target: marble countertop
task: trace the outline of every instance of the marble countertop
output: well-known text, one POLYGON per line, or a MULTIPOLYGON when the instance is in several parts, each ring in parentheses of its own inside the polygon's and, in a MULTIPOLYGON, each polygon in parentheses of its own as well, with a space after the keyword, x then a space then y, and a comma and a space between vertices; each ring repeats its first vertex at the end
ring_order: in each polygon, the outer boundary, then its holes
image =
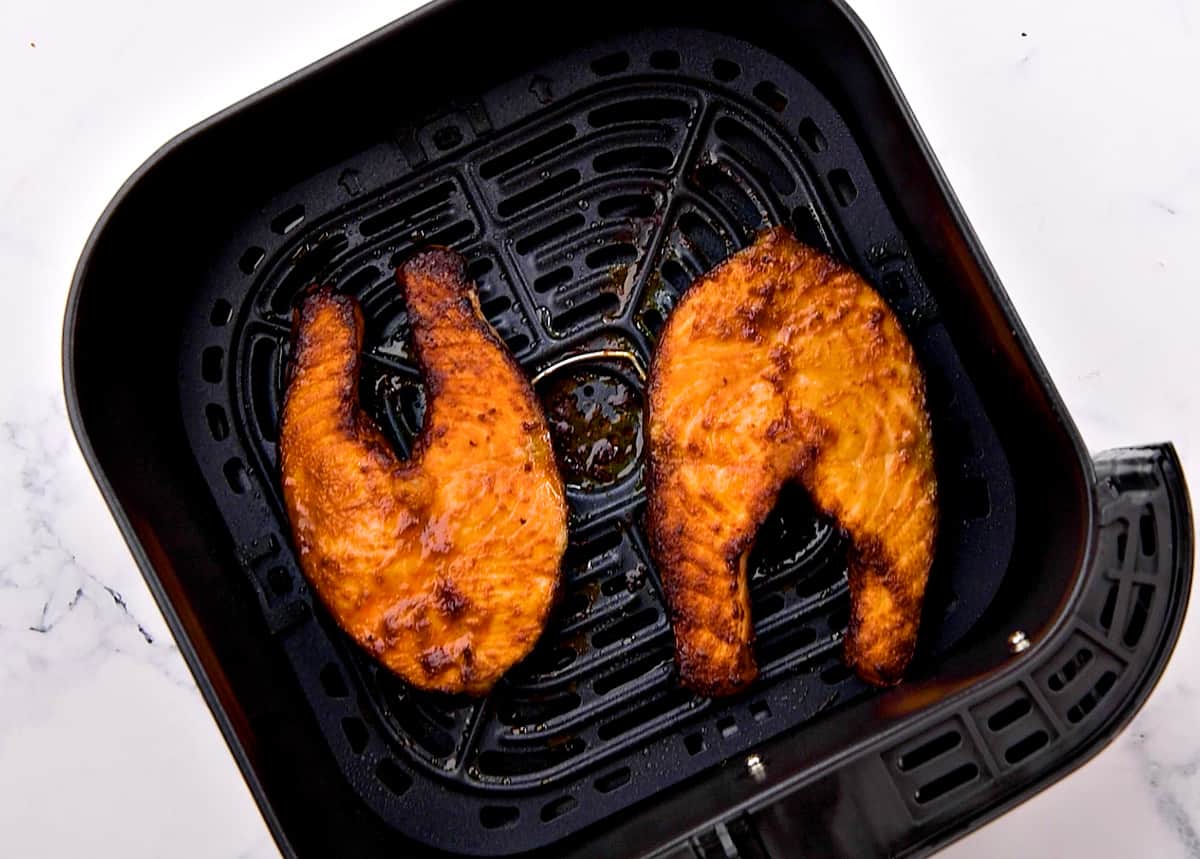
MULTIPOLYGON (((0 22, 0 115, 5 116, 0 173, 0 716, 0 852, 8 856, 271 857, 277 850, 81 458, 67 424, 61 393, 59 347, 62 313, 72 270, 90 228, 123 180, 166 139, 189 125, 407 11, 412 0, 369 0, 333 5, 315 0, 212 0, 203 4, 44 0, 8 4, 0 22)), ((1195 486, 1200 486, 1200 358, 1195 327, 1200 314, 1200 268, 1190 259, 1200 230, 1200 120, 1194 84, 1200 80, 1200 5, 1183 0, 1000 2, 857 0, 854 5, 876 37, 1090 448, 1174 440, 1195 486)), ((948 857, 1200 857, 1200 612, 1193 612, 1161 684, 1140 715, 1113 745, 1075 774, 944 852, 948 857)))

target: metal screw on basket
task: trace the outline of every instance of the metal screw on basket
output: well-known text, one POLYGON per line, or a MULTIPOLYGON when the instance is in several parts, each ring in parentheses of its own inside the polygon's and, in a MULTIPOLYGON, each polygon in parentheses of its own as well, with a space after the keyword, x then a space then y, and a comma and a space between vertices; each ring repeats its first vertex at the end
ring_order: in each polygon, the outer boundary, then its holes
POLYGON ((764 762, 761 756, 756 753, 752 753, 746 759, 746 767, 749 773, 755 781, 760 782, 764 780, 766 775, 764 762))
POLYGON ((1021 653, 1027 650, 1031 647, 1031 642, 1024 631, 1018 630, 1010 634, 1007 640, 1010 651, 1015 654, 1021 653))

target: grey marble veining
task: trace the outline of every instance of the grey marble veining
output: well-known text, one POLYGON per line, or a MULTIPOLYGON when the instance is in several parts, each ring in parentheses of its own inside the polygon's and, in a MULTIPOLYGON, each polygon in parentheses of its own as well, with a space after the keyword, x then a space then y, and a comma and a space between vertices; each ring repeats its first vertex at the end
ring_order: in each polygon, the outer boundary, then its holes
MULTIPOLYGON (((366 0, 347 9, 309 0, 217 1, 201 5, 13 0, 0 22, 0 115, 6 117, 0 187, 0 854, 14 856, 271 857, 278 853, 74 444, 62 406, 59 355, 61 316, 71 272, 90 228, 121 182, 162 142, 189 124, 403 13, 414 4, 366 0)), ((1090 448, 1170 439, 1176 443, 1193 486, 1200 485, 1200 356, 1194 322, 1200 315, 1200 270, 1193 258, 1200 225, 1200 111, 1193 109, 1200 70, 1200 6, 1179 0, 1149 0, 1134 7, 1113 2, 895 3, 890 0, 859 0, 853 4, 877 38, 1090 448)), ((1133 725, 1092 762, 1054 787, 945 851, 950 857, 1200 857, 1200 626, 1193 611, 1167 673, 1133 725)))

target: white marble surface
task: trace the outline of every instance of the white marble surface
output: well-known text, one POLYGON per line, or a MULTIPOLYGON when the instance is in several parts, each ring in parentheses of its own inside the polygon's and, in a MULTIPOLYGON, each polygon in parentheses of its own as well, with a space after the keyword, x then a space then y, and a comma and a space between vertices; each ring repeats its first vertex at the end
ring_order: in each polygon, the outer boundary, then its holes
MULTIPOLYGON (((0 856, 270 857, 277 851, 82 461, 65 421, 60 388, 59 341, 62 309, 73 266, 90 228, 120 183, 164 140, 192 123, 387 21, 414 5, 408 0, 332 4, 315 0, 215 0, 198 5, 121 0, 9 0, 0 16, 0 572, 0 856)), ((860 0, 855 4, 889 60, 1090 448, 1172 439, 1200 486, 1200 358, 1195 327, 1200 311, 1200 269, 1193 258, 1200 229, 1200 5, 1192 0, 991 2, 860 0)), ((950 857, 1200 857, 1200 621, 1194 612, 1162 684, 1130 729, 1083 770, 945 852, 950 857)))

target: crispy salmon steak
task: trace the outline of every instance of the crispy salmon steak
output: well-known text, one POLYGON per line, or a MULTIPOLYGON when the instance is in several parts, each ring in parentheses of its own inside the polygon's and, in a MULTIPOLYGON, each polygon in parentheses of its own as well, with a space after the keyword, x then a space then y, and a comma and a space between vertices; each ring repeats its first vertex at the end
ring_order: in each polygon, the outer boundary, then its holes
POLYGON ((311 292, 295 315, 293 372, 286 393, 280 439, 283 491, 302 571, 339 625, 383 664, 416 687, 451 693, 485 694, 507 670, 530 652, 544 627, 560 584, 560 563, 567 541, 567 507, 544 416, 529 382, 483 316, 459 255, 435 248, 418 254, 396 272, 406 300, 416 354, 427 396, 426 419, 408 460, 400 459, 377 426, 361 411, 358 393, 363 316, 355 301, 325 288, 311 292))
POLYGON ((651 548, 665 588, 673 623, 681 682, 704 695, 730 694, 743 688, 756 677, 746 563, 757 532, 787 482, 797 481, 849 536, 848 576, 852 609, 844 646, 844 659, 865 680, 881 686, 899 682, 913 654, 937 526, 936 477, 923 377, 911 346, 893 313, 858 274, 777 227, 694 283, 668 320, 654 359, 649 382, 649 445, 648 524, 651 548))

